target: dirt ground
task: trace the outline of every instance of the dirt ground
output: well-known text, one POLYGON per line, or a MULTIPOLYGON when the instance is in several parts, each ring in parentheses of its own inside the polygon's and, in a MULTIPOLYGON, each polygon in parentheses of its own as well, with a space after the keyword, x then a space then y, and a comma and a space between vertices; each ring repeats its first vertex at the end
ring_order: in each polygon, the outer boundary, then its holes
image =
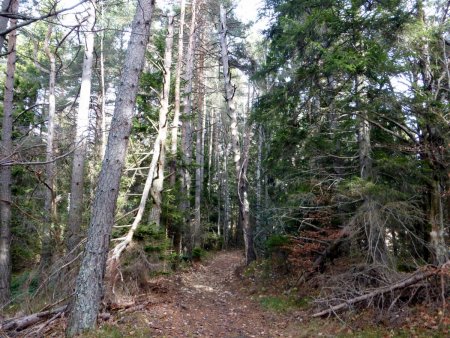
POLYGON ((147 324, 150 336, 159 337, 282 337, 298 336, 293 332, 286 332, 291 319, 281 314, 265 311, 256 300, 252 299, 236 272, 243 264, 242 252, 220 252, 206 263, 198 263, 188 271, 166 279, 161 278, 153 284, 151 301, 143 309, 122 314, 117 314, 122 317, 117 323, 126 323, 132 328, 134 323, 137 331, 131 333, 137 333, 141 326, 147 324))
MULTIPOLYGON (((274 296, 283 296, 283 287, 275 282, 271 289, 254 282, 251 278, 242 276, 244 261, 242 251, 225 251, 212 254, 206 261, 195 264, 187 270, 169 275, 150 279, 141 286, 142 294, 129 298, 122 299, 121 303, 107 307, 99 316, 99 328, 81 337, 86 338, 161 337, 202 337, 235 338, 259 337, 450 337, 450 321, 446 320, 438 326, 437 318, 427 308, 414 310, 418 313, 406 319, 406 325, 396 328, 370 324, 373 320, 368 311, 349 313, 345 320, 338 318, 311 319, 311 303, 304 306, 297 304, 287 311, 278 311, 275 303, 271 307, 263 306, 264 300, 274 296)), ((38 336, 35 328, 9 335, 5 337, 64 337, 66 318, 57 319, 40 329, 38 336)))

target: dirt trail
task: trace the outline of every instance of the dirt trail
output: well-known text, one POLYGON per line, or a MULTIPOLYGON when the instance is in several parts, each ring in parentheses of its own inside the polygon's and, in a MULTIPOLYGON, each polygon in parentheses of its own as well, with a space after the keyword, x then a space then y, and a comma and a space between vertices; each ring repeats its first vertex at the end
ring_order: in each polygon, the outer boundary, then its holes
POLYGON ((133 319, 150 328, 152 336, 161 337, 286 337, 294 336, 286 332, 288 319, 281 315, 264 311, 250 296, 243 288, 242 282, 236 273, 236 269, 243 265, 242 252, 221 252, 216 255, 205 265, 200 264, 189 271, 175 276, 169 279, 162 279, 153 285, 151 294, 155 297, 140 313, 139 320, 136 316, 137 312, 133 311, 133 319))

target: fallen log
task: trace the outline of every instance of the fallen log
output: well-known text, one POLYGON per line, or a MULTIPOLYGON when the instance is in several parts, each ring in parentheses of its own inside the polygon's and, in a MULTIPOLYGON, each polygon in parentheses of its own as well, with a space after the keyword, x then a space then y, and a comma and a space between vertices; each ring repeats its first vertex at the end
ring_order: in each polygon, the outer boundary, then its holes
POLYGON ((376 289, 370 292, 365 294, 348 300, 344 302, 330 307, 329 309, 313 314, 312 317, 320 317, 331 314, 337 311, 345 309, 352 305, 372 298, 378 296, 395 291, 396 290, 410 286, 425 279, 438 274, 446 267, 450 265, 450 260, 440 267, 436 268, 425 270, 420 271, 392 285, 387 286, 376 289))
POLYGON ((6 320, 0 325, 0 330, 7 331, 20 331, 25 329, 51 316, 62 313, 67 309, 67 305, 50 310, 40 312, 25 316, 19 317, 14 318, 6 320))

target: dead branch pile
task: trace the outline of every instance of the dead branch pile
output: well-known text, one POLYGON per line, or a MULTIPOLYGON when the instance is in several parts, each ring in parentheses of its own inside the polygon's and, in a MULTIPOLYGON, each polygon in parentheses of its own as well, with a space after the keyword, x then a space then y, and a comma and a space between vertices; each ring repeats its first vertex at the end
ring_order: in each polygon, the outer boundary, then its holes
POLYGON ((375 267, 367 267, 358 271, 356 269, 329 281, 335 286, 326 289, 327 295, 316 302, 323 308, 328 308, 311 315, 314 317, 319 317, 334 314, 339 311, 348 309, 354 306, 363 305, 376 307, 381 310, 386 310, 391 311, 397 304, 407 304, 412 302, 423 301, 427 296, 429 300, 442 300, 445 307, 445 300, 449 292, 446 283, 450 277, 450 260, 444 264, 438 267, 428 266, 422 268, 411 274, 396 274, 391 271, 375 267))
POLYGON ((66 311, 68 305, 64 305, 55 309, 40 312, 24 316, 17 317, 5 320, 0 325, 0 332, 5 332, 9 334, 15 335, 22 331, 39 323, 41 323, 33 332, 36 334, 42 333, 43 329, 60 316, 66 311))

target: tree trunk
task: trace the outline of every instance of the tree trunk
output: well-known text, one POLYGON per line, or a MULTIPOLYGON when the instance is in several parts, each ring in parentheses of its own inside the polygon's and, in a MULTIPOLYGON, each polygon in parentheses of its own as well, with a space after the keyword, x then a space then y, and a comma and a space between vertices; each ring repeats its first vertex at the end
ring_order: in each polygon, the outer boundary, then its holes
POLYGON ((70 203, 68 223, 67 251, 72 251, 78 243, 81 237, 80 231, 83 220, 83 210, 84 172, 88 141, 89 119, 89 113, 91 89, 92 64, 93 60, 94 36, 95 14, 95 3, 87 2, 87 14, 85 37, 85 48, 82 73, 80 94, 79 97, 79 105, 76 123, 75 149, 73 158, 71 184, 70 203))
MULTIPOLYGON (((238 126, 237 113, 234 104, 234 95, 235 89, 231 82, 231 75, 229 67, 228 49, 227 42, 227 20, 225 7, 221 3, 220 8, 220 16, 221 26, 220 37, 224 84, 225 88, 225 98, 228 114, 231 119, 230 129, 231 131, 231 140, 238 193, 239 216, 240 215, 238 222, 243 228, 243 215, 248 212, 246 208, 250 206, 245 205, 245 201, 239 196, 241 188, 242 182, 241 170, 242 162, 239 141, 238 126)), ((246 258, 246 263, 249 265, 255 256, 253 246, 249 248, 250 241, 248 239, 244 239, 246 258)), ((251 231, 249 227, 248 229, 244 230, 244 236, 251 236, 251 231)))
POLYGON ((249 157, 249 153, 250 145, 252 137, 252 126, 249 126, 248 130, 245 136, 244 143, 241 169, 238 182, 239 182, 239 201, 241 222, 244 235, 245 251, 246 263, 247 265, 256 260, 256 254, 254 249, 253 238, 253 229, 250 222, 250 204, 248 198, 248 186, 247 173, 249 157))
MULTIPOLYGON (((8 17, 2 16, 0 16, 0 31, 2 31, 6 30, 8 23, 9 20, 8 17)), ((12 12, 12 7, 10 10, 10 6, 11 0, 3 0, 1 8, 2 13, 3 12, 8 12, 11 10, 12 12)), ((5 36, 1 35, 0 36, 0 55, 3 51, 3 46, 5 38, 5 36)), ((10 51, 8 48, 8 52, 10 51)), ((17 22, 17 21, 18 20, 14 21, 17 22)))
MULTIPOLYGON (((185 227, 188 228, 191 223, 190 198, 191 182, 190 166, 192 159, 192 128, 191 124, 192 98, 194 63, 194 53, 196 45, 196 28, 197 0, 193 0, 191 8, 191 17, 189 41, 188 46, 186 62, 185 86, 184 91, 182 134, 182 162, 183 160, 181 193, 182 195, 181 210, 184 215, 185 222, 185 227)), ((188 243, 188 250, 191 251, 193 242, 188 243)), ((190 236, 185 236, 185 238, 190 238, 190 236)))
POLYGON ((263 142, 264 134, 262 125, 258 125, 258 147, 257 154, 256 177, 256 221, 256 230, 257 232, 261 225, 262 201, 262 177, 261 173, 262 169, 262 160, 263 142))
POLYGON ((95 327, 101 299, 103 295, 103 282, 110 239, 114 218, 121 176, 128 144, 140 75, 143 67, 154 5, 154 0, 140 0, 136 8, 136 12, 132 26, 132 32, 129 42, 112 121, 105 154, 93 204, 85 251, 77 281, 66 332, 67 336, 73 336, 84 331, 95 327))
POLYGON ((50 24, 48 30, 44 44, 44 48, 47 56, 50 62, 49 78, 48 101, 47 131, 46 160, 45 170, 46 174, 45 183, 45 194, 44 209, 45 211, 43 229, 40 268, 46 270, 52 263, 53 256, 55 249, 55 243, 53 233, 53 228, 56 224, 57 215, 56 206, 56 194, 54 181, 56 173, 56 163, 53 161, 55 124, 56 102, 55 88, 56 84, 56 55, 51 51, 50 42, 52 34, 52 27, 50 24))
POLYGON ((195 182, 195 202, 194 211, 193 238, 194 247, 199 247, 201 244, 201 198, 203 181, 204 149, 203 150, 204 142, 204 118, 205 110, 204 112, 205 84, 204 68, 205 60, 205 53, 202 51, 199 58, 198 84, 197 93, 198 91, 197 104, 197 110, 198 114, 197 118, 196 135, 196 159, 195 182))
MULTIPOLYGON (((0 215, 1 219, 0 228, 0 306, 7 303, 10 298, 11 266, 11 254, 10 250, 11 234, 10 230, 11 222, 11 208, 12 198, 11 187, 12 183, 11 176, 11 166, 0 166, 0 215)), ((17 33, 14 29, 10 34, 8 42, 8 53, 6 75, 4 95, 1 148, 0 152, 2 161, 12 156, 13 150, 12 137, 13 115, 14 83, 16 56, 16 37, 17 33)), ((12 0, 10 12, 13 13, 18 13, 18 0, 12 0)), ((16 25, 16 19, 11 19, 11 26, 16 25)))
MULTIPOLYGON (((370 194, 365 194, 363 204, 360 209, 363 215, 363 226, 365 231, 367 243, 367 253, 373 263, 384 265, 388 265, 388 257, 385 236, 384 222, 380 218, 380 207, 370 194)), ((372 166, 373 161, 371 157, 371 132, 366 109, 362 105, 361 99, 362 91, 362 81, 357 75, 354 80, 356 103, 355 107, 358 112, 358 132, 357 130, 359 153, 359 162, 360 176, 362 180, 368 181, 372 180, 373 173, 372 166)))
MULTIPOLYGON (((435 113, 431 107, 432 103, 426 102, 418 117, 419 124, 421 129, 421 148, 425 150, 421 154, 424 161, 432 169, 428 185, 428 204, 426 208, 428 219, 428 226, 429 236, 433 259, 433 263, 440 264, 447 261, 449 254, 445 239, 444 205, 445 195, 443 191, 448 184, 449 178, 448 168, 442 166, 448 153, 446 141, 443 135, 439 132, 440 128, 436 126, 436 120, 435 113)), ((431 94, 430 97, 436 98, 438 85, 435 82, 431 61, 430 44, 427 37, 421 40, 419 60, 419 68, 421 75, 423 92, 431 94)), ((419 0, 416 2, 418 19, 426 28, 425 11, 423 1, 419 0)))
MULTIPOLYGON (((101 106, 101 110, 100 115, 101 119, 100 138, 97 142, 101 142, 100 148, 100 154, 99 158, 103 159, 105 152, 105 147, 107 142, 106 123, 106 93, 105 82, 104 51, 104 29, 100 33, 100 74, 101 106)), ((100 13, 102 20, 104 17, 104 5, 102 2, 100 5, 100 13)))
POLYGON ((164 66, 164 82, 159 115, 159 131, 158 131, 160 142, 159 158, 157 162, 156 176, 153 181, 153 185, 151 189, 151 195, 153 199, 150 221, 156 224, 157 227, 160 227, 160 223, 162 210, 162 193, 163 189, 166 153, 167 127, 167 117, 169 109, 169 101, 171 82, 171 76, 172 54, 173 47, 174 19, 173 14, 169 14, 168 19, 167 34, 165 43, 164 66))
POLYGON ((181 98, 180 94, 181 80, 181 75, 184 53, 183 54, 184 46, 184 39, 185 11, 185 0, 180 0, 180 14, 178 42, 178 54, 176 67, 175 82, 175 99, 173 124, 171 132, 171 153, 172 159, 170 165, 170 186, 173 187, 176 181, 176 161, 178 142, 178 134, 180 122, 180 106, 181 98))

